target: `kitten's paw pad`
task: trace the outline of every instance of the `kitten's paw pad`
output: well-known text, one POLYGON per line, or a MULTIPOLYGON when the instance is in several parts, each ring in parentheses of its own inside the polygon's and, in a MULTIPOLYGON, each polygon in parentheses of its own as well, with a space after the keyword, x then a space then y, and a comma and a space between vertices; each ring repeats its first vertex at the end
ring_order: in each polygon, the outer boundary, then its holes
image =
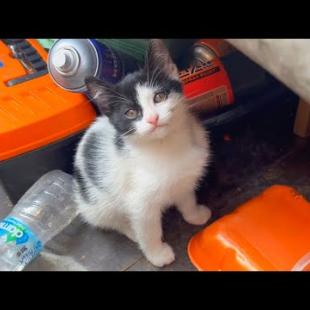
POLYGON ((152 255, 148 255, 147 257, 150 262, 155 266, 159 267, 163 267, 165 265, 171 264, 175 259, 175 255, 172 249, 167 243, 163 243, 161 247, 157 250, 152 253, 152 255))
POLYGON ((185 220, 190 224, 195 225, 203 225, 207 223, 207 222, 210 218, 212 214, 211 215, 211 210, 207 207, 203 205, 197 205, 197 207, 194 212, 193 212, 186 216, 185 220))

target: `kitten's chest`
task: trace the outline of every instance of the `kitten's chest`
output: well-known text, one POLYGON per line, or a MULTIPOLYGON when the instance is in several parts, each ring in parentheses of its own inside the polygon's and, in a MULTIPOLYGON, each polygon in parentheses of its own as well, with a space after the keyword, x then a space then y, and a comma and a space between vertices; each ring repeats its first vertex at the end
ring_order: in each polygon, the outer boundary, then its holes
POLYGON ((152 186, 159 187, 163 186, 167 188, 172 186, 180 182, 194 182, 201 174, 207 159, 207 154, 206 149, 194 145, 190 143, 186 144, 179 146, 173 145, 169 147, 155 148, 147 152, 142 152, 137 156, 136 161, 137 173, 144 182, 150 182, 152 186))

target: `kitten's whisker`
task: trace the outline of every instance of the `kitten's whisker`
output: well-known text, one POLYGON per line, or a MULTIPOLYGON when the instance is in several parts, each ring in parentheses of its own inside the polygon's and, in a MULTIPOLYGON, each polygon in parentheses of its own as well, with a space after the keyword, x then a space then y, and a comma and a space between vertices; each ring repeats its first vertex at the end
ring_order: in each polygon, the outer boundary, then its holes
POLYGON ((123 99, 127 101, 130 101, 119 92, 112 88, 109 88, 109 92, 111 92, 117 96, 118 97, 123 99))
POLYGON ((155 83, 157 76, 158 71, 159 73, 159 68, 160 67, 156 66, 155 69, 152 74, 151 79, 150 86, 153 87, 154 85, 154 81, 155 83))
POLYGON ((117 98, 117 99, 128 103, 129 101, 129 100, 124 98, 117 95, 113 95, 111 96, 110 94, 109 98, 117 98))
POLYGON ((131 128, 131 129, 121 135, 121 137, 123 137, 127 135, 133 131, 135 130, 135 128, 131 128))
POLYGON ((147 76, 147 81, 148 85, 150 80, 148 79, 150 78, 149 75, 149 64, 148 53, 146 53, 145 58, 145 64, 147 76))
POLYGON ((154 87, 154 83, 155 83, 157 78, 159 75, 161 71, 161 68, 157 65, 152 75, 151 80, 150 86, 153 87, 154 87))
POLYGON ((116 95, 116 96, 123 99, 128 102, 130 101, 120 93, 112 89, 108 90, 112 92, 116 95))
POLYGON ((156 81, 158 77, 162 72, 162 66, 160 66, 157 64, 156 70, 155 70, 153 78, 153 82, 157 82, 156 81))

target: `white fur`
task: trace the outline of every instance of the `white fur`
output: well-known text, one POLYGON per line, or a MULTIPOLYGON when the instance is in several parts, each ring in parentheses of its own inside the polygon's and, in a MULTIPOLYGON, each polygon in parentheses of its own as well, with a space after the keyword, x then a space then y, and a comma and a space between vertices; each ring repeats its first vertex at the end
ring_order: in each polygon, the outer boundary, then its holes
POLYGON ((207 133, 197 120, 188 112, 180 95, 169 96, 167 100, 156 105, 152 103, 155 90, 139 85, 137 91, 140 104, 143 108, 144 116, 136 125, 137 132, 126 137, 125 150, 118 151, 112 141, 115 130, 106 116, 99 117, 82 139, 76 154, 76 164, 83 173, 84 169, 83 163, 82 150, 88 135, 94 132, 100 132, 102 136, 102 147, 100 151, 103 156, 99 156, 95 164, 99 174, 103 174, 102 185, 108 187, 109 193, 99 190, 95 187, 89 186, 88 191, 93 199, 93 203, 87 204, 76 192, 76 197, 80 212, 86 221, 96 226, 119 231, 138 243, 141 249, 149 261, 156 266, 162 266, 174 262, 174 254, 172 248, 162 241, 161 215, 164 210, 173 205, 177 206, 186 221, 192 224, 199 225, 205 224, 211 216, 210 210, 203 206, 197 205, 194 191, 198 181, 202 176, 209 159, 209 145, 207 133), (156 112, 159 116, 159 123, 166 126, 155 129, 146 122, 146 116, 156 112), (103 158, 109 161, 109 171, 100 167, 106 167, 108 163, 102 163, 103 158))

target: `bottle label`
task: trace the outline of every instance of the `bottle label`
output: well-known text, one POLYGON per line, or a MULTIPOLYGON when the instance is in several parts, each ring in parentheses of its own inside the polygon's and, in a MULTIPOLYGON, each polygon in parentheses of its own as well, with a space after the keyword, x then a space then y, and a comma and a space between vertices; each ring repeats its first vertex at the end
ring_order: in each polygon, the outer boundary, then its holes
POLYGON ((14 254, 15 258, 11 258, 18 261, 22 265, 26 265, 35 257, 40 253, 43 247, 41 242, 30 228, 20 220, 14 217, 5 217, 0 223, 0 242, 3 244, 13 244, 15 247, 14 254))
POLYGON ((190 105, 191 110, 196 110, 197 112, 217 110, 218 109, 231 104, 234 102, 234 96, 232 86, 228 75, 222 63, 219 58, 214 58, 213 60, 205 62, 198 62, 192 65, 188 68, 179 72, 180 79, 183 85, 184 96, 187 98, 187 101, 190 105))

